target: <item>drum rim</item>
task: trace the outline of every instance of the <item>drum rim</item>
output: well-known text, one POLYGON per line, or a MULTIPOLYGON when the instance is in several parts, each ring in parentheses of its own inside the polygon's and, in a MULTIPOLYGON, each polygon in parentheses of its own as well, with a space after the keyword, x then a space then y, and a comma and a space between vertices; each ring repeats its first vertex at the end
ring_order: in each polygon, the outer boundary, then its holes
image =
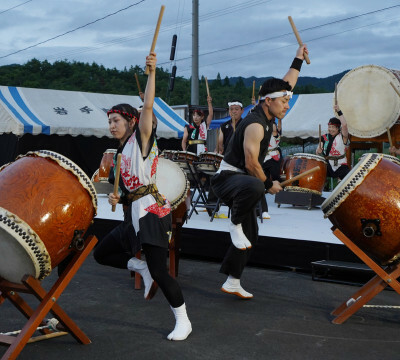
MULTIPOLYGON (((354 128, 351 123, 347 121, 348 125, 349 134, 361 138, 369 138, 379 136, 386 132, 387 127, 392 127, 396 123, 400 116, 400 103, 399 103, 396 116, 392 116, 394 120, 387 122, 387 126, 383 126, 380 130, 376 128, 371 130, 367 133, 354 128)), ((367 68, 374 68, 384 72, 391 78, 396 81, 396 85, 400 83, 400 79, 397 78, 393 73, 393 71, 397 71, 399 70, 390 69, 382 66, 371 64, 363 65, 355 68, 346 73, 340 80, 338 84, 338 88, 350 77, 356 72, 358 72, 367 68)), ((334 106, 335 102, 335 98, 333 95, 332 101, 334 106)), ((397 98, 397 94, 393 91, 395 97, 397 98)))
POLYGON ((63 155, 53 151, 47 150, 40 150, 36 151, 30 151, 24 155, 20 155, 15 159, 17 160, 24 157, 31 157, 36 156, 44 158, 49 158, 56 162, 63 168, 69 171, 76 176, 79 182, 89 194, 91 198, 94 209, 94 216, 98 215, 97 214, 97 193, 93 185, 91 180, 81 168, 71 160, 63 155))
POLYGON ((327 163, 326 159, 322 156, 316 154, 304 153, 296 153, 292 155, 291 155, 290 159, 291 159, 297 156, 299 158, 307 158, 312 159, 323 162, 323 163, 327 164, 327 163))
POLYGON ((50 274, 52 269, 50 256, 45 245, 36 232, 28 224, 15 214, 1 207, 0 208, 0 228, 4 230, 12 236, 25 251, 32 260, 33 266, 35 270, 34 278, 41 280, 50 274))
POLYGON ((330 196, 322 203, 321 208, 324 213, 324 218, 329 217, 350 194, 361 184, 364 179, 378 164, 383 158, 383 154, 373 153, 368 153, 366 157, 360 160, 357 164, 341 181, 332 192, 330 196))
POLYGON ((187 154, 193 155, 197 157, 199 156, 195 153, 187 151, 176 151, 176 153, 181 154, 185 153, 186 154, 187 154))

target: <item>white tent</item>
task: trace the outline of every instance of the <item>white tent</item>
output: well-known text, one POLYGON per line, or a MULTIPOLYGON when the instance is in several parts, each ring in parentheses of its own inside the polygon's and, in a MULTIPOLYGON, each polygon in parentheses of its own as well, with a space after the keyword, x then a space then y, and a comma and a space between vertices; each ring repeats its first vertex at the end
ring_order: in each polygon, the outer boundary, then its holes
MULTIPOLYGON (((106 113, 109 108, 120 103, 127 103, 137 108, 143 104, 139 96, 118 95, 56 90, 0 86, 0 133, 11 133, 18 136, 26 134, 67 135, 76 136, 80 135, 101 137, 106 136, 110 137, 106 113)), ((186 121, 178 115, 160 98, 155 98, 154 111, 158 120, 157 133, 158 138, 181 138, 186 121)))

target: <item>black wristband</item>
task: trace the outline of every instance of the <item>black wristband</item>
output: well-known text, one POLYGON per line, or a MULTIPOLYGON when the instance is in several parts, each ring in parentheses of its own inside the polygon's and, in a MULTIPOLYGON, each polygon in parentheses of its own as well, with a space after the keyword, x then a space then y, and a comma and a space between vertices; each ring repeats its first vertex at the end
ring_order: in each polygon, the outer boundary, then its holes
POLYGON ((269 178, 267 178, 264 182, 264 184, 265 190, 269 190, 273 185, 273 183, 271 179, 269 178))
POLYGON ((340 110, 337 112, 338 116, 342 116, 343 114, 344 113, 340 110))
POLYGON ((295 69, 299 71, 300 71, 302 66, 303 60, 299 59, 300 58, 295 57, 290 67, 291 68, 295 69))

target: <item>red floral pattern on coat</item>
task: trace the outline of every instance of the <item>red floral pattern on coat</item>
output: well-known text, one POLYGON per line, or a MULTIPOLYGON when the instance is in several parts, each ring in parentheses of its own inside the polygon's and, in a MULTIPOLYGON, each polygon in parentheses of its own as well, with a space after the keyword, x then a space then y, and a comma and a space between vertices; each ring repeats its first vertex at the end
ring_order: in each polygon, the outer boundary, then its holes
POLYGON ((161 207, 156 203, 152 205, 146 208, 145 207, 145 211, 158 215, 159 218, 161 218, 169 214, 171 209, 169 205, 166 205, 161 207))
POLYGON ((158 163, 158 156, 156 156, 152 164, 151 171, 151 177, 152 177, 156 174, 158 163))

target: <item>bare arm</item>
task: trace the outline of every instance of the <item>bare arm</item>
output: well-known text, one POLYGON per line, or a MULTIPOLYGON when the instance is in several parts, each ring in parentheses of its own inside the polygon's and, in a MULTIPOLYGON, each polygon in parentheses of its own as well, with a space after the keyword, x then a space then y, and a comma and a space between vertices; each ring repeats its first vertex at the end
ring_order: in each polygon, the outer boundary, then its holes
MULTIPOLYGON (((348 129, 347 122, 343 114, 341 115, 338 114, 338 117, 341 123, 341 132, 344 144, 347 144, 349 135, 348 129)), ((338 113, 340 110, 339 106, 335 104, 334 108, 336 113, 338 113)))
POLYGON ((140 118, 139 125, 140 132, 141 136, 142 146, 142 155, 146 157, 150 149, 149 148, 149 140, 151 136, 152 132, 153 114, 153 108, 155 93, 155 84, 156 62, 156 54, 153 52, 146 57, 146 64, 149 68, 149 73, 146 87, 144 97, 144 102, 143 107, 140 118))
POLYGON ((224 152, 224 148, 223 144, 224 140, 224 135, 221 129, 219 129, 218 144, 218 153, 221 154, 224 152))
MULTIPOLYGON (((289 82, 289 83, 292 87, 292 89, 294 88, 297 82, 299 74, 299 70, 293 68, 289 68, 289 70, 282 79, 289 82)), ((298 48, 296 54, 296 58, 298 58, 302 60, 304 60, 304 53, 308 54, 307 46, 304 44, 298 48)))
POLYGON ((181 146, 183 151, 186 151, 187 140, 188 136, 188 131, 186 126, 184 129, 184 133, 182 139, 181 146))
POLYGON ((209 96, 207 97, 208 107, 208 115, 206 121, 206 125, 208 131, 210 124, 213 117, 213 113, 212 98, 213 97, 209 96))

